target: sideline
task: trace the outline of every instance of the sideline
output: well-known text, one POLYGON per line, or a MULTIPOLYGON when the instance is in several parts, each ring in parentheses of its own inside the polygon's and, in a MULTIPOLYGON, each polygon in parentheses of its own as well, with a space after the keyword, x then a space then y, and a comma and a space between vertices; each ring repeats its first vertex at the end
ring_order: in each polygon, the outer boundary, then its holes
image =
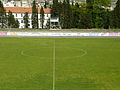
POLYGON ((56 82, 55 84, 56 79, 55 81, 56 77, 56 72, 55 74, 56 68, 56 52, 55 39, 53 43, 54 44, 53 47, 53 90, 55 90, 56 82))

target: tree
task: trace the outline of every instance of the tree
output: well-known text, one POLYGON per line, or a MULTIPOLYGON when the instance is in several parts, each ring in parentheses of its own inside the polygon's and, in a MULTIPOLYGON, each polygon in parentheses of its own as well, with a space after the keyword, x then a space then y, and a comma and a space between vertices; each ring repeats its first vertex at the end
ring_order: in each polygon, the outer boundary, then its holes
POLYGON ((94 6, 93 13, 93 20, 94 28, 103 28, 103 22, 104 22, 103 18, 105 10, 104 8, 98 6, 94 6))
POLYGON ((61 12, 60 19, 61 27, 64 28, 68 28, 66 29, 71 28, 72 24, 72 18, 71 20, 72 14, 72 10, 70 5, 69 0, 64 0, 62 6, 62 10, 59 12, 61 12))
POLYGON ((79 12, 80 10, 80 17, 79 28, 82 28, 87 29, 92 27, 92 19, 91 12, 87 11, 90 10, 86 8, 87 6, 88 5, 85 4, 81 5, 79 12))
POLYGON ((19 28, 19 22, 17 18, 15 21, 15 28, 19 28))
POLYGON ((112 15, 113 17, 113 28, 120 28, 120 0, 118 0, 116 4, 116 6, 114 10, 112 15))
POLYGON ((80 20, 80 7, 78 3, 77 2, 74 6, 74 3, 71 7, 72 11, 72 15, 71 20, 72 18, 71 27, 74 28, 79 28, 80 24, 79 26, 80 20))
POLYGON ((110 6, 111 2, 111 0, 94 0, 94 4, 101 6, 105 6, 106 7, 110 6))
POLYGON ((26 12, 23 18, 25 27, 26 28, 30 27, 29 26, 29 17, 27 12, 26 12))
POLYGON ((44 24, 44 10, 42 6, 40 12, 40 16, 41 26, 43 30, 44 24))
POLYGON ((108 23, 110 22, 107 23, 108 20, 109 22, 108 15, 106 14, 108 14, 106 10, 106 7, 110 5, 110 0, 87 0, 87 12, 89 15, 89 19, 88 17, 89 21, 88 19, 89 23, 91 23, 91 27, 88 28, 108 28, 109 24, 108 23), (107 19, 105 22, 104 18, 105 19, 104 17, 108 18, 107 19), (106 24, 108 25, 104 25, 105 24, 106 24))
POLYGON ((46 29, 50 29, 50 17, 47 21, 46 27, 48 28, 46 29))
POLYGON ((38 19, 38 9, 37 9, 35 0, 33 1, 32 12, 32 19, 31 17, 32 21, 32 28, 39 28, 38 19))
POLYGON ((116 24, 117 22, 115 19, 116 15, 115 17, 114 11, 111 11, 110 14, 110 28, 117 28, 116 24))
POLYGON ((66 7, 66 1, 64 0, 62 4, 61 3, 61 8, 62 6, 60 13, 61 11, 60 16, 60 18, 59 16, 60 20, 60 24, 62 28, 65 28, 65 19, 66 7))
POLYGON ((103 28, 108 29, 110 28, 110 12, 107 8, 105 11, 104 9, 103 18, 103 28))
POLYGON ((68 0, 66 0, 66 11, 65 15, 66 21, 65 20, 66 23, 65 28, 71 28, 72 24, 71 20, 72 14, 71 10, 72 11, 70 4, 70 1, 68 0))
POLYGON ((45 1, 44 8, 48 8, 46 7, 50 4, 45 0, 45 1))
POLYGON ((52 17, 58 17, 59 15, 59 7, 58 0, 53 0, 52 11, 51 13, 52 17))
POLYGON ((14 16, 10 10, 8 13, 8 27, 11 28, 18 28, 19 27, 19 23, 18 20, 15 20, 14 16))
POLYGON ((1 0, 0 1, 0 28, 3 28, 7 27, 7 19, 5 10, 3 6, 3 2, 2 4, 1 0))
POLYGON ((86 3, 87 1, 86 8, 86 13, 83 13, 86 15, 82 17, 86 17, 88 19, 83 18, 86 20, 87 27, 85 28, 93 28, 94 26, 94 19, 93 21, 94 17, 94 12, 93 14, 94 6, 94 0, 87 0, 86 3))

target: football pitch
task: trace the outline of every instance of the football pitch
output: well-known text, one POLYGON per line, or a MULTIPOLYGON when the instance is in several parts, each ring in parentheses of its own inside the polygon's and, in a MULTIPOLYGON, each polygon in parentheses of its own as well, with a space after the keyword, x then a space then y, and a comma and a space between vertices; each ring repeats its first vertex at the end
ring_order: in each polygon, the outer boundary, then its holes
POLYGON ((120 90, 120 39, 110 38, 109 39, 105 38, 85 38, 33 38, 0 38, 0 90, 120 90))

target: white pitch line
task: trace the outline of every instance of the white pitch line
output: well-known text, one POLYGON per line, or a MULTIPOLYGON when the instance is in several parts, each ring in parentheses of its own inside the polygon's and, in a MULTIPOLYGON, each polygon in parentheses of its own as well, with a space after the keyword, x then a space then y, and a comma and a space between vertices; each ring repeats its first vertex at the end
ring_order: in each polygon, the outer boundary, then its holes
POLYGON ((55 58, 56 58, 55 55, 56 51, 55 53, 56 49, 55 51, 56 47, 55 46, 55 41, 54 39, 53 51, 53 90, 55 90, 55 76, 56 78, 55 71, 55 66, 56 68, 55 63, 56 65, 55 58))

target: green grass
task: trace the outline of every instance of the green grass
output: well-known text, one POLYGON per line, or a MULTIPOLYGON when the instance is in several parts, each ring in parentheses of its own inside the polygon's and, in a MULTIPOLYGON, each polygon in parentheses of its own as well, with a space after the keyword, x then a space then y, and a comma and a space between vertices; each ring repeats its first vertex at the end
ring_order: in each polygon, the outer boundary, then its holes
POLYGON ((59 39, 39 38, 0 38, 0 90, 53 90, 53 65, 54 43, 55 40, 55 64, 56 68, 55 75, 56 73, 55 82, 55 90, 120 90, 120 39, 76 39, 63 39, 57 38, 59 39))

